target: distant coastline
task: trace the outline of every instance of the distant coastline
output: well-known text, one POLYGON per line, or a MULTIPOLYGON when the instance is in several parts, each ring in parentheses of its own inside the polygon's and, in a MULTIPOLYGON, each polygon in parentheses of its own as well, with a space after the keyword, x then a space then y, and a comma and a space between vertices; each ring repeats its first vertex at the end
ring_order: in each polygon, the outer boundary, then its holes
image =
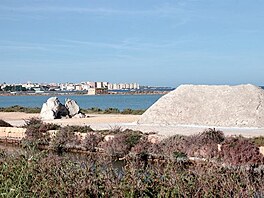
MULTIPOLYGON (((80 91, 62 92, 54 91, 40 92, 42 93, 36 92, 32 92, 23 91, 19 92, 0 92, 0 96, 57 96, 62 95, 60 96, 67 95, 71 96, 78 95, 88 95, 87 92, 80 91)), ((120 92, 110 91, 106 93, 95 94, 98 95, 164 95, 170 92, 171 91, 159 91, 153 90, 155 91, 142 91, 124 92, 120 92)))
POLYGON ((41 94, 35 95, 18 95, 4 96, 0 96, 0 107, 8 107, 17 105, 24 107, 37 107, 41 108, 44 102, 46 102, 49 97, 59 97, 60 101, 64 101, 68 98, 75 100, 82 109, 86 109, 90 108, 95 107, 102 109, 112 108, 116 108, 120 110, 129 109, 134 109, 132 110, 141 109, 146 109, 156 102, 159 98, 164 95, 158 94, 132 94, 114 95, 116 94, 98 95, 77 94, 59 95, 54 93, 54 95, 39 95, 41 94))

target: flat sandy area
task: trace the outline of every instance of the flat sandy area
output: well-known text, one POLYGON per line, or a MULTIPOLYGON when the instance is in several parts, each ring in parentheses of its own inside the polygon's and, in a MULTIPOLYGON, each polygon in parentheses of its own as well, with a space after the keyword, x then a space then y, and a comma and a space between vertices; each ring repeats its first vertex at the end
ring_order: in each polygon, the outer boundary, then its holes
MULTIPOLYGON (((190 135, 202 132, 208 128, 215 128, 222 131, 227 135, 242 135, 246 137, 260 136, 264 136, 264 128, 240 128, 224 127, 202 126, 191 126, 183 125, 172 126, 146 125, 140 125, 136 124, 136 123, 140 116, 138 115, 132 115, 110 114, 89 114, 87 118, 58 119, 54 120, 47 121, 45 122, 55 123, 63 126, 70 125, 90 125, 94 129, 112 129, 117 127, 121 127, 123 129, 127 129, 139 130, 143 132, 154 132, 160 134, 164 137, 167 137, 178 134, 186 135, 190 135)), ((27 120, 33 117, 38 117, 40 114, 29 114, 17 112, 0 112, 0 118, 8 122, 14 126, 21 126, 25 124, 25 120, 27 120)))
MULTIPOLYGON (((84 118, 79 118, 63 119, 49 120, 44 122, 46 122, 58 124, 63 126, 70 125, 91 125, 110 124, 131 123, 135 122, 139 119, 139 115, 132 115, 112 114, 88 114, 86 115, 90 117, 84 118)), ((0 119, 4 120, 15 126, 20 126, 25 124, 25 120, 27 120, 33 117, 39 117, 39 114, 30 114, 18 112, 0 112, 0 119)))

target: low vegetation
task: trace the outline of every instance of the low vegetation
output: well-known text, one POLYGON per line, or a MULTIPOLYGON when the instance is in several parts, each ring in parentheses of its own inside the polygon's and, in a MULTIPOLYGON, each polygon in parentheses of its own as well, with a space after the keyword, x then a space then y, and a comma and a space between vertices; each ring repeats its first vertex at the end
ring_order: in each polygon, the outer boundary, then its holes
POLYGON ((254 144, 259 147, 262 146, 264 146, 264 136, 257 136, 259 137, 254 137, 253 140, 254 144))
POLYGON ((17 112, 32 113, 40 113, 41 109, 38 107, 24 107, 17 105, 13 106, 7 107, 0 107, 0 112, 17 112))
POLYGON ((236 137, 226 138, 221 147, 220 157, 222 158, 225 163, 239 165, 249 164, 250 165, 263 164, 264 166, 264 159, 263 155, 259 152, 259 149, 254 143, 251 139, 247 139, 243 137, 239 136, 240 137, 236 137))
MULTIPOLYGON (((140 115, 144 113, 146 111, 144 110, 139 110, 129 109, 120 110, 116 108, 112 108, 102 109, 96 107, 92 107, 92 108, 85 109, 81 109, 82 114, 83 113, 90 114, 125 114, 140 115)), ((0 112, 16 112, 33 113, 40 113, 41 109, 42 108, 36 107, 24 107, 17 105, 13 106, 7 107, 0 107, 0 112)))
POLYGON ((41 145, 49 145, 50 141, 51 141, 51 137, 48 131, 53 130, 57 130, 61 127, 55 124, 51 124, 45 123, 41 120, 37 118, 32 118, 28 121, 27 121, 25 126, 24 126, 26 129, 25 135, 26 133, 26 137, 23 139, 22 144, 25 147, 37 147, 41 145))
POLYGON ((75 159, 65 156, 60 156, 42 151, 28 155, 27 153, 16 156, 4 155, 0 155, 0 189, 1 197, 262 197, 264 190, 263 182, 264 178, 263 172, 257 170, 252 167, 248 169, 232 169, 209 162, 193 162, 188 160, 184 161, 171 160, 155 162, 149 161, 144 161, 144 158, 134 158, 126 159, 122 168, 116 168, 114 162, 108 157, 101 155, 88 155, 84 158, 75 159))
POLYGON ((261 144, 262 138, 225 137, 223 133, 214 129, 210 129, 193 136, 182 136, 178 135, 154 142, 150 141, 150 136, 155 137, 155 134, 145 134, 139 131, 123 130, 117 127, 110 130, 93 130, 88 126, 79 127, 73 126, 61 127, 44 123, 37 119, 32 119, 26 124, 27 129, 25 143, 32 142, 38 143, 34 148, 18 155, 7 155, 4 151, 0 151, 0 192, 2 197, 264 197, 264 156, 260 153, 256 143, 261 144), (86 155, 74 154, 74 158, 66 153, 73 149, 84 151, 86 155), (42 151, 38 149, 38 145, 44 145, 53 151, 42 151), (49 129, 58 131, 51 137, 47 135, 49 129), (194 156, 199 160, 190 160, 194 156))
POLYGON ((220 163, 226 163, 232 165, 249 165, 253 164, 257 165, 264 164, 264 157, 260 152, 257 144, 261 145, 262 141, 261 137, 250 139, 242 137, 225 137, 222 131, 211 129, 205 130, 204 132, 191 136, 185 136, 177 135, 163 140, 159 140, 154 143, 149 140, 150 135, 138 131, 128 130, 130 129, 122 130, 119 126, 110 130, 94 130, 89 126, 71 126, 61 127, 57 125, 44 123, 41 120, 33 118, 26 125, 26 136, 23 142, 25 144, 45 145, 54 150, 60 152, 67 151, 70 149, 76 149, 85 150, 93 152, 97 151, 101 151, 112 157, 122 158, 128 155, 137 155, 146 154, 149 156, 160 158, 172 159, 176 156, 181 156, 194 157, 214 160, 220 163), (50 130, 57 130, 56 134, 51 139, 51 135, 47 132, 50 130))
POLYGON ((119 108, 113 108, 101 109, 96 107, 92 107, 92 108, 85 109, 81 109, 81 112, 89 114, 90 112, 90 114, 94 113, 105 114, 125 114, 140 115, 144 113, 145 111, 145 110, 129 109, 129 108, 122 110, 117 109, 119 108))

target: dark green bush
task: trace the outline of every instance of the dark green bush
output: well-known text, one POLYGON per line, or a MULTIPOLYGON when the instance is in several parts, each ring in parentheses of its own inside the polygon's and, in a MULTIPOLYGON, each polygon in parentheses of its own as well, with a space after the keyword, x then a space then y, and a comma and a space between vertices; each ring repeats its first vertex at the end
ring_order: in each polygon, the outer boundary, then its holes
POLYGON ((107 114, 119 114, 120 112, 120 110, 116 108, 108 108, 104 110, 104 113, 107 114))
POLYGON ((42 108, 36 107, 24 107, 17 105, 13 105, 15 106, 6 107, 2 107, 0 108, 0 112, 18 112, 33 113, 40 113, 41 109, 42 108))
POLYGON ((125 110, 121 111, 121 114, 130 114, 137 115, 141 115, 146 111, 144 110, 139 110, 127 109, 123 109, 125 110))
POLYGON ((103 110, 99 108, 95 107, 92 107, 92 108, 85 109, 81 109, 81 112, 86 113, 103 113, 103 110))
POLYGON ((91 132, 95 131, 88 125, 82 126, 75 125, 71 125, 73 126, 68 126, 66 127, 68 131, 76 132, 85 133, 91 132))
POLYGON ((264 146, 264 136, 260 136, 252 138, 254 143, 255 143, 255 145, 259 147, 264 146))
POLYGON ((182 152, 176 151, 172 153, 174 154, 173 155, 176 159, 181 158, 187 158, 187 154, 186 154, 182 152))
POLYGON ((116 108, 108 108, 104 110, 96 107, 92 107, 92 108, 85 109, 81 109, 81 112, 88 114, 91 113, 91 114, 93 113, 97 113, 101 114, 99 113, 108 114, 125 114, 140 115, 144 113, 146 111, 144 110, 136 109, 136 110, 128 108, 123 110, 122 111, 116 108))

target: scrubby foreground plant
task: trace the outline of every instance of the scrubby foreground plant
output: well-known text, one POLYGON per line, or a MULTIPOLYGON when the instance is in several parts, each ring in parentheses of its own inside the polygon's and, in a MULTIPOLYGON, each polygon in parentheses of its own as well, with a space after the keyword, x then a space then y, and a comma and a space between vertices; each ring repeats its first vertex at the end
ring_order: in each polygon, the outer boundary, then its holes
POLYGON ((171 160, 154 162, 152 161, 144 161, 140 158, 133 158, 127 159, 123 168, 115 169, 110 157, 91 154, 73 161, 70 157, 60 157, 43 151, 28 155, 27 153, 16 156, 0 155, 0 191, 1 197, 254 197, 259 197, 263 196, 264 188, 263 182, 264 178, 264 171, 257 171, 253 168, 247 169, 231 169, 208 162, 200 162, 180 161, 171 160))

